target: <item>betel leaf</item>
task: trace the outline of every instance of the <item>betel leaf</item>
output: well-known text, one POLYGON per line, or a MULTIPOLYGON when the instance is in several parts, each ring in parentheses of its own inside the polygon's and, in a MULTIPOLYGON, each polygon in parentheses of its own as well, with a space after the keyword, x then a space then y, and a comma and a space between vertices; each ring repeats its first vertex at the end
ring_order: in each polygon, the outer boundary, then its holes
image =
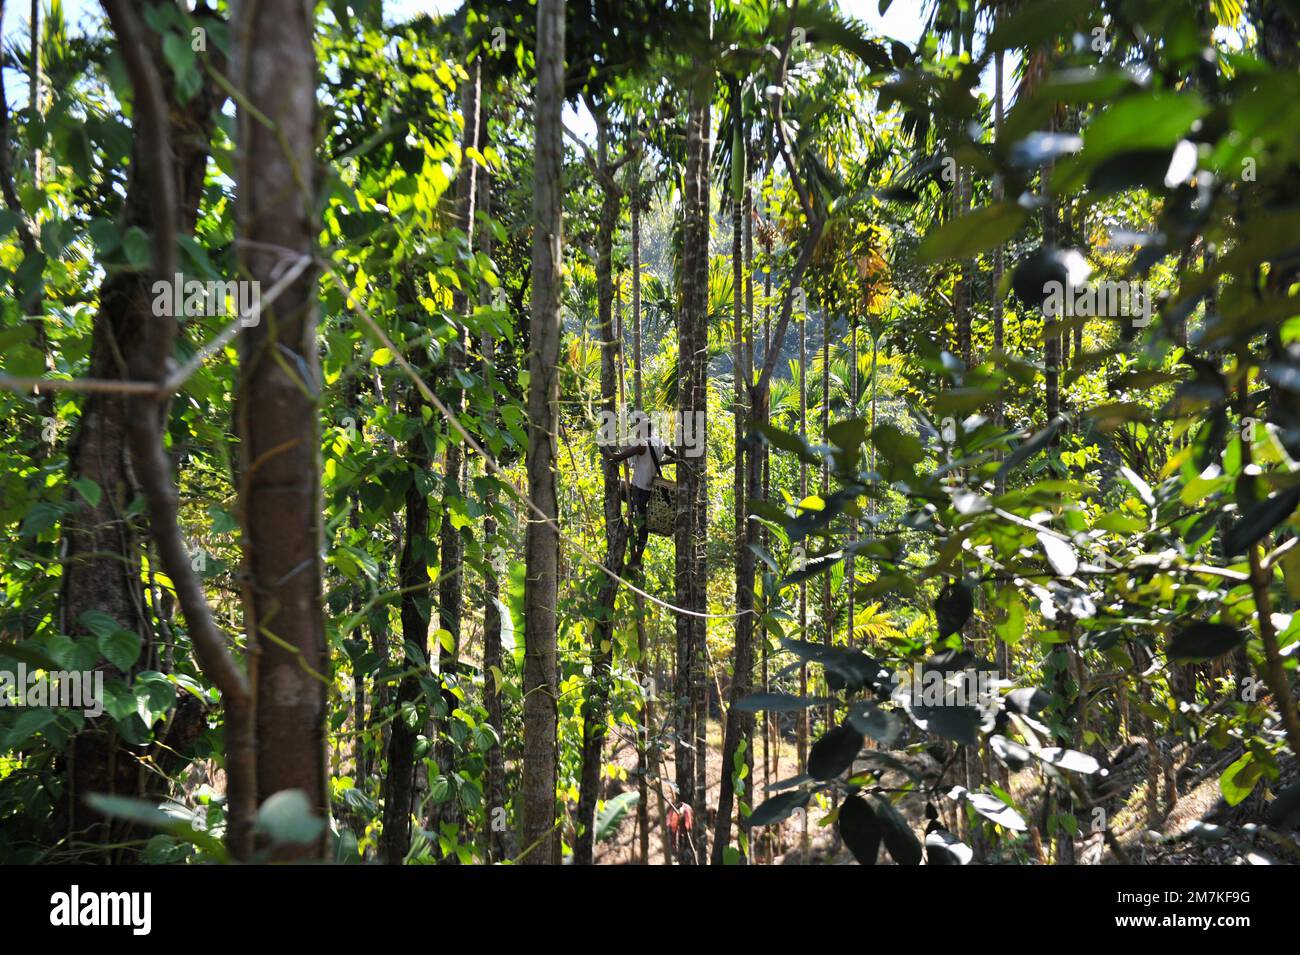
POLYGON ((1198 621, 1190 624, 1178 631, 1169 642, 1166 654, 1171 661, 1191 661, 1204 660, 1220 656, 1234 650, 1244 642, 1245 634, 1240 630, 1227 624, 1198 621))
POLYGON ((139 660, 142 646, 142 639, 138 633, 120 628, 99 636, 97 640, 99 650, 107 660, 120 670, 127 671, 139 660))
POLYGON ((921 243, 917 252, 918 259, 924 263, 953 258, 966 258, 1009 241, 1016 233, 1027 217, 1028 211, 1016 202, 1006 201, 990 205, 950 219, 929 233, 921 243))
POLYGON ((793 790, 788 792, 781 793, 767 800, 757 807, 747 820, 749 826, 771 825, 787 818, 807 804, 811 797, 811 790, 793 790))
POLYGON ((889 853, 899 865, 919 865, 922 857, 922 845, 908 823, 888 800, 877 794, 874 798, 876 815, 881 824, 883 840, 889 853))
POLYGON ((1225 553, 1230 557, 1243 553, 1289 517, 1300 503, 1300 486, 1280 491, 1271 497, 1247 508, 1222 537, 1225 553))
POLYGON ((935 602, 934 608, 938 627, 938 638, 942 640, 951 634, 960 633, 974 611, 974 598, 970 587, 961 582, 950 582, 941 592, 935 602))
POLYGON ((840 808, 837 824, 840 835, 859 865, 875 865, 877 860, 884 829, 869 803, 856 794, 847 797, 840 808))
POLYGON ((79 615, 78 622, 87 631, 98 638, 122 629, 121 624, 112 616, 105 612, 97 610, 90 610, 79 615))
POLYGON ((807 761, 807 773, 817 780, 825 780, 834 779, 850 768, 863 745, 863 734, 850 724, 843 724, 826 733, 812 745, 807 761))

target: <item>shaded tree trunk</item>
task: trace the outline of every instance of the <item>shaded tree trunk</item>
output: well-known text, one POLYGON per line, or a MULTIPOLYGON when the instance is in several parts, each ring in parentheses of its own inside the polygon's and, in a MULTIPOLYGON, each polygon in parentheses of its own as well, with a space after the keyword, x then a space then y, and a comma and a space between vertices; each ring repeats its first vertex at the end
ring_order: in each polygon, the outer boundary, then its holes
MULTIPOLYGON (((613 625, 618 583, 612 576, 602 575, 597 601, 595 626, 592 633, 591 675, 584 692, 582 758, 574 858, 574 864, 587 865, 593 862, 595 813, 599 792, 612 672, 613 625)), ((602 187, 596 244, 597 308, 601 347, 601 409, 607 413, 618 414, 618 382, 616 361, 619 343, 612 317, 614 290, 612 270, 613 245, 622 194, 614 182, 608 159, 609 120, 602 106, 594 109, 597 127, 597 175, 602 187)), ((605 537, 605 566, 618 575, 623 573, 628 531, 622 516, 622 494, 618 463, 603 457, 602 464, 605 537)))
MULTIPOLYGON (((755 556, 749 545, 746 492, 749 470, 746 465, 748 419, 745 404, 751 384, 751 372, 745 359, 744 340, 747 328, 745 301, 744 220, 746 193, 746 140, 737 84, 733 88, 732 218, 733 338, 734 488, 736 620, 733 671, 724 729, 720 791, 711 863, 723 864, 730 839, 737 770, 735 762, 743 744, 746 779, 752 778, 752 753, 753 715, 737 709, 736 702, 750 694, 753 668, 752 651, 755 556)), ((748 852, 741 851, 739 857, 742 864, 747 860, 748 852)), ((755 449, 748 445, 749 460, 755 458, 755 449)))
MULTIPOLYGON (((439 674, 441 686, 441 703, 434 718, 435 750, 439 773, 451 780, 457 751, 450 730, 454 710, 459 706, 458 670, 462 627, 464 536, 452 520, 453 506, 463 501, 462 475, 464 463, 459 436, 450 427, 444 459, 444 482, 440 530, 439 595, 439 627, 451 636, 439 645, 439 674)), ((465 234, 468 253, 474 254, 478 178, 475 161, 467 155, 470 148, 481 150, 486 145, 481 114, 481 60, 477 59, 468 67, 469 79, 461 85, 463 127, 461 168, 459 173, 456 217, 465 234)), ((467 332, 460 327, 448 350, 447 405, 460 418, 465 406, 463 390, 456 375, 466 364, 467 332)), ((454 786, 448 788, 448 799, 431 807, 430 829, 436 831, 441 824, 460 825, 459 795, 454 786)), ((467 323, 478 298, 471 284, 454 293, 453 308, 467 323)), ((442 862, 456 862, 454 852, 442 858, 442 862)))
MULTIPOLYGON (((700 75, 691 89, 688 113, 686 180, 683 201, 683 276, 681 309, 678 325, 678 398, 682 421, 696 427, 705 414, 705 376, 708 246, 708 142, 712 85, 711 76, 700 75)), ((706 755, 698 743, 707 728, 699 725, 706 684, 703 654, 704 620, 680 613, 676 618, 677 644, 675 765, 680 809, 677 854, 683 865, 703 862, 704 793, 698 790, 699 767, 706 755)), ((702 564, 704 528, 703 462, 691 460, 678 464, 675 585, 677 605, 700 613, 704 607, 702 564)))
MULTIPOLYGON (((322 603, 320 554, 323 539, 318 427, 321 380, 316 345, 317 323, 316 270, 310 265, 284 291, 258 323, 243 332, 237 418, 240 446, 239 507, 244 549, 244 606, 252 683, 256 689, 258 802, 285 790, 301 790, 314 811, 328 819, 329 801, 325 757, 325 712, 330 673, 322 603)), ((306 2, 272 6, 243 0, 231 5, 237 61, 233 74, 244 98, 239 113, 239 196, 237 216, 242 267, 266 289, 297 256, 316 256, 316 69, 313 6, 306 2)), ((329 830, 324 830, 314 845, 277 850, 276 857, 324 856, 329 830)))
POLYGON ((536 124, 533 201, 531 350, 529 356, 527 472, 531 505, 541 513, 529 514, 526 543, 524 709, 525 740, 523 774, 524 831, 523 863, 545 864, 557 861, 560 843, 556 833, 557 731, 557 699, 556 610, 559 537, 556 530, 558 515, 555 482, 555 437, 558 413, 563 190, 561 110, 564 92, 564 10, 562 0, 538 0, 536 124))
MULTIPOLYGON (((87 633, 81 615, 93 610, 109 614, 124 629, 140 634, 143 648, 136 669, 170 669, 159 656, 141 585, 141 542, 139 530, 125 514, 141 488, 128 457, 130 401, 125 395, 91 392, 84 397, 80 417, 68 447, 68 484, 89 479, 102 491, 95 505, 78 493, 72 497, 75 507, 62 525, 63 572, 60 589, 59 632, 77 636, 87 633)), ((83 840, 96 837, 99 816, 88 808, 83 797, 92 792, 142 797, 160 791, 157 774, 141 772, 140 752, 120 741, 107 717, 72 739, 69 745, 68 827, 83 840)), ((164 66, 159 36, 150 29, 142 32, 147 54, 161 78, 169 109, 168 134, 173 159, 168 173, 174 184, 179 228, 188 234, 194 231, 203 190, 203 180, 215 118, 226 96, 209 82, 185 105, 176 104, 171 74, 164 66)), ((140 347, 153 313, 150 274, 125 270, 109 272, 99 289, 99 310, 93 326, 89 377, 109 379, 129 376, 122 360, 140 347)), ((149 229, 159 190, 140 127, 134 127, 130 176, 121 215, 121 226, 149 229)), ((204 729, 204 709, 185 708, 174 715, 186 725, 170 727, 174 736, 204 729)), ((41 310, 39 282, 23 308, 41 310)), ((37 254, 35 243, 24 240, 25 254, 37 254)), ((121 841, 125 834, 119 826, 113 841, 121 841)), ((129 680, 133 674, 116 674, 129 680)))
MULTIPOLYGON (((419 703, 423 693, 418 674, 427 671, 428 635, 431 610, 427 571, 433 546, 428 534, 429 508, 427 496, 417 477, 428 469, 430 461, 424 436, 417 432, 408 442, 405 456, 409 466, 411 479, 405 489, 403 546, 399 560, 400 616, 403 648, 402 661, 403 677, 399 684, 394 704, 395 714, 391 724, 387 754, 388 768, 383 787, 383 828, 380 846, 381 856, 388 865, 401 864, 410 848, 410 829, 415 787, 415 746, 421 722, 418 716, 419 703)), ((419 420, 421 401, 413 387, 407 399, 406 414, 419 420)))

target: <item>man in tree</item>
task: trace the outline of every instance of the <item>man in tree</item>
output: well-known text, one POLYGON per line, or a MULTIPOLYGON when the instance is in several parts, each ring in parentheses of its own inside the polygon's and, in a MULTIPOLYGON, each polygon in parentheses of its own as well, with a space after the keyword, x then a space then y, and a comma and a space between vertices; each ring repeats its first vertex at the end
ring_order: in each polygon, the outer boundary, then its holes
POLYGON ((630 491, 631 518, 635 533, 628 566, 639 570, 645 545, 648 539, 648 511, 655 476, 661 476, 661 461, 675 462, 677 456, 654 431, 649 417, 644 411, 637 411, 630 417, 637 443, 615 452, 602 448, 602 452, 615 463, 634 458, 630 491))

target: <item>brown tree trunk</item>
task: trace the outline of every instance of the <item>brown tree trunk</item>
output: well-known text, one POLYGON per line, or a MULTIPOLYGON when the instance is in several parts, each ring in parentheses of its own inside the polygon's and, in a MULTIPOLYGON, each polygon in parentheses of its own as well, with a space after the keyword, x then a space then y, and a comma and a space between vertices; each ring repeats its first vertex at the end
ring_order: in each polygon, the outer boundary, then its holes
MULTIPOLYGON (((450 427, 444 461, 444 482, 440 531, 439 594, 439 627, 451 637, 438 645, 441 706, 435 713, 434 736, 438 772, 450 780, 454 769, 456 747, 450 731, 453 711, 460 705, 457 693, 462 615, 464 536, 452 521, 452 504, 464 500, 462 484, 464 463, 459 436, 450 427)), ((481 104, 481 60, 476 59, 468 68, 469 79, 461 85, 463 132, 456 215, 471 255, 475 252, 475 221, 478 201, 476 163, 467 155, 469 148, 480 149, 487 143, 482 128, 481 104)), ((466 366, 467 332, 459 328, 448 350, 448 408, 459 417, 464 413, 464 393, 456 374, 466 366)), ((429 828, 436 832, 442 824, 461 826, 462 820, 457 789, 448 787, 448 799, 431 807, 429 828)), ((454 294, 453 308, 467 322, 479 296, 468 287, 454 294)), ((454 864, 457 855, 450 853, 440 861, 454 864)))
POLYGON ((531 505, 541 513, 529 514, 526 543, 523 791, 524 815, 523 863, 552 864, 558 856, 559 840, 556 833, 557 709, 556 605, 558 582, 558 512, 555 482, 555 436, 558 418, 563 189, 561 110, 564 92, 564 6, 562 0, 538 0, 536 119, 533 204, 531 349, 529 357, 527 472, 531 505))
MULTIPOLYGON (((93 610, 109 614, 122 628, 140 634, 143 648, 136 669, 169 669, 159 657, 141 586, 141 530, 124 515, 140 488, 128 456, 129 399, 122 395, 90 392, 85 396, 79 420, 68 448, 68 483, 91 480, 102 492, 96 505, 78 493, 74 495, 75 509, 62 523, 64 563, 59 606, 60 632, 75 636, 87 633, 81 615, 93 610)), ((91 839, 98 817, 83 801, 92 792, 144 797, 159 790, 157 774, 141 771, 140 753, 118 739, 107 717, 74 738, 69 745, 68 824, 81 840, 91 839)), ((185 107, 175 104, 170 72, 164 68, 159 35, 148 29, 142 33, 148 55, 160 77, 170 107, 167 130, 173 159, 168 174, 174 182, 179 229, 192 234, 197 218, 213 126, 224 97, 213 84, 205 84, 185 107)), ((89 377, 107 379, 129 376, 122 359, 137 349, 152 314, 151 276, 144 272, 114 271, 105 278, 99 289, 100 308, 93 326, 89 377)), ((158 188, 140 127, 133 130, 132 162, 120 226, 150 229, 158 188)), ((205 720, 202 709, 184 711, 186 723, 201 731, 205 720)), ((40 309, 39 283, 27 307, 40 309)), ((113 838, 120 841, 125 834, 119 830, 113 838)))
MULTIPOLYGON (((752 376, 745 359, 744 340, 746 333, 744 233, 746 145, 737 89, 733 88, 733 161, 740 173, 733 173, 732 190, 733 366, 734 457, 734 490, 736 619, 733 672, 724 729, 720 791, 711 861, 714 865, 723 864, 730 839, 737 770, 734 762, 743 743, 747 780, 752 778, 752 754, 753 716, 738 709, 736 703, 750 693, 753 667, 752 651, 755 556, 749 545, 746 492, 748 470, 746 463, 747 400, 752 376)), ((740 864, 746 863, 748 852, 740 851, 740 864)), ((755 449, 748 445, 749 459, 754 459, 755 449)))
MULTIPOLYGON (((396 712, 391 724, 387 755, 388 769, 384 779, 381 856, 388 865, 402 864, 410 846, 410 829, 415 783, 414 749, 421 721, 415 715, 423 692, 417 673, 427 671, 428 636, 431 602, 427 589, 432 542, 428 536, 429 509, 427 496, 415 478, 429 466, 429 455, 423 436, 417 433, 408 442, 405 456, 411 470, 411 479, 405 490, 405 523, 402 549, 399 561, 400 615, 403 648, 402 667, 405 674, 399 684, 394 704, 396 712)), ((421 401, 413 388, 407 401, 406 414, 419 420, 421 401)))
MULTIPOLYGON (((708 137, 712 81, 709 75, 700 75, 691 89, 688 111, 686 181, 683 199, 683 287, 678 329, 679 358, 678 377, 679 409, 684 423, 694 428, 705 413, 705 368, 709 213, 708 206, 708 137)), ((683 864, 698 864, 704 860, 705 793, 698 791, 699 766, 706 756, 698 743, 707 728, 699 725, 706 684, 703 654, 704 620, 680 613, 676 617, 677 641, 676 718, 677 743, 675 762, 682 825, 678 828, 677 856, 683 864), (687 808, 693 824, 684 823, 687 808)), ((705 605, 701 578, 704 529, 703 459, 685 461, 678 465, 675 584, 677 605, 700 613, 705 605)))
MULTIPOLYGON (((597 602, 595 627, 592 634, 591 676, 584 692, 582 758, 574 863, 587 866, 593 862, 595 810, 598 801, 610 688, 614 615, 618 583, 611 575, 602 576, 597 602)), ((596 240, 597 261, 596 265, 598 317, 601 346, 601 409, 610 414, 618 413, 618 383, 616 362, 619 341, 612 318, 614 290, 611 258, 622 192, 616 187, 608 161, 608 119, 602 107, 594 109, 597 127, 597 174, 603 188, 596 240)), ((622 517, 622 494, 618 464, 605 457, 602 462, 605 539, 605 566, 618 575, 623 573, 628 531, 622 517)))
MULTIPOLYGON (((314 812, 328 819, 329 799, 325 760, 325 711, 330 672, 322 603, 320 554, 323 540, 318 427, 321 380, 316 346, 317 316, 316 270, 310 265, 243 335, 237 416, 240 444, 239 507, 244 547, 244 605, 251 675, 256 694, 258 803, 284 790, 302 790, 314 812)), ((273 6, 250 0, 232 3, 233 37, 238 58, 233 77, 243 95, 238 116, 240 260, 249 277, 269 289, 286 265, 303 256, 316 256, 316 70, 313 5, 305 1, 273 6)), ((328 832, 312 845, 276 850, 277 857, 324 857, 328 832)))

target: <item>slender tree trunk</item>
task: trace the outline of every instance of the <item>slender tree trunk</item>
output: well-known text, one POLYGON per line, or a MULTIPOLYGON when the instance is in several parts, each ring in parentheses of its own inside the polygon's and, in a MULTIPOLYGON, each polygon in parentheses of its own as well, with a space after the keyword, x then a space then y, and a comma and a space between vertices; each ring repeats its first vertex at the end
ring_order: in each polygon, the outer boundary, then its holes
MULTIPOLYGON (((683 422, 697 428, 704 417, 708 247, 708 144, 712 77, 700 76, 692 87, 688 112, 686 184, 683 201, 684 228, 682 305, 679 321, 679 358, 678 379, 679 407, 683 422)), ((706 687, 703 659, 704 622, 697 617, 677 614, 677 743, 675 764, 679 799, 683 814, 678 834, 678 856, 683 865, 703 862, 705 848, 699 836, 704 822, 704 792, 697 791, 698 767, 706 755, 698 743, 707 726, 700 727, 700 702, 706 687), (691 818, 691 826, 684 823, 687 808, 691 818)), ((705 603, 701 578, 704 523, 702 519, 704 458, 679 463, 676 539, 676 603, 690 610, 702 611, 705 603)))
MULTIPOLYGON (((749 547, 746 456, 747 400, 751 383, 745 360, 744 341, 747 326, 744 290, 744 219, 746 166, 744 125, 739 104, 738 84, 733 89, 733 132, 732 221, 733 337, 734 497, 736 615, 733 672, 724 729, 720 791, 712 856, 712 864, 722 864, 731 838, 732 813, 738 770, 735 764, 740 748, 744 746, 743 766, 752 767, 753 716, 738 709, 737 702, 750 693, 752 678, 753 595, 755 558, 749 547)), ((742 840, 739 861, 743 864, 748 860, 747 840, 742 840)))
MULTIPOLYGON (((611 667, 617 580, 604 574, 600 585, 591 650, 591 676, 584 695, 583 718, 583 747, 574 864, 585 865, 593 862, 595 812, 598 799, 612 674, 611 667)), ((614 290, 612 264, 614 236, 620 209, 621 193, 614 184, 608 162, 608 120, 603 108, 596 108, 598 173, 603 185, 597 236, 597 304, 601 346, 601 410, 617 415, 617 369, 618 340, 612 320, 614 290)), ((628 529, 622 518, 622 491, 618 464, 607 458, 602 460, 606 566, 620 575, 623 569, 628 529)))
MULTIPOLYGON (((410 826, 414 800, 416 770, 414 752, 421 721, 418 715, 420 701, 423 693, 418 674, 427 670, 428 636, 431 609, 427 569, 432 560, 433 544, 428 535, 429 511, 428 498, 415 477, 430 466, 429 454, 423 435, 416 433, 408 442, 405 456, 411 471, 411 479, 405 490, 405 527, 399 565, 399 587, 402 591, 400 611, 403 650, 402 667, 405 674, 398 686, 387 754, 388 768, 384 781, 381 855, 387 864, 401 864, 410 848, 410 826)), ((417 393, 412 388, 406 407, 407 415, 419 421, 421 403, 417 393)))
MULTIPOLYGON (((464 532, 455 526, 452 509, 464 500, 463 479, 464 461, 459 437, 449 427, 444 462, 444 481, 440 530, 439 593, 439 627, 450 635, 439 642, 439 674, 441 686, 441 707, 435 711, 434 728, 435 751, 439 772, 450 780, 455 769, 456 745, 451 734, 452 714, 459 705, 459 660, 462 628, 464 532)), ((476 57, 460 90, 463 123, 461 168, 459 173, 456 217, 465 236, 469 255, 475 252, 475 222, 478 200, 476 163, 467 155, 470 147, 481 150, 486 145, 481 112, 481 60, 476 57)), ((459 417, 464 413, 464 392, 457 379, 457 372, 466 366, 467 332, 460 327, 448 350, 447 405, 459 417)), ((430 810, 429 828, 436 832, 442 824, 460 826, 463 820, 456 787, 448 787, 448 798, 430 810)), ((470 286, 454 294, 453 308, 467 323, 478 299, 476 289, 470 286)), ((458 856, 450 852, 441 861, 454 864, 458 856)))
MULTIPOLYGON (((91 393, 84 397, 80 417, 68 447, 67 483, 88 479, 102 490, 95 505, 78 493, 71 498, 74 507, 62 524, 63 573, 59 601, 59 632, 75 636, 86 634, 81 615, 93 610, 109 614, 124 629, 141 635, 142 650, 136 670, 172 668, 160 662, 141 584, 141 530, 125 515, 132 500, 141 490, 128 454, 129 399, 119 395, 91 393)), ((92 792, 142 797, 159 791, 157 774, 139 772, 141 753, 122 742, 106 717, 70 740, 67 826, 84 842, 96 837, 91 828, 99 817, 90 810, 83 797, 92 792)), ((136 350, 152 317, 150 275, 123 269, 109 273, 99 288, 99 309, 92 332, 89 376, 107 379, 123 377, 122 357, 136 350)), ((215 118, 226 96, 207 82, 185 109, 171 108, 167 121, 172 163, 168 172, 175 184, 180 230, 191 234, 196 223, 215 118)), ((133 128, 132 158, 121 226, 149 229, 158 190, 141 129, 133 128)), ((174 95, 170 72, 164 69, 159 35, 148 29, 143 37, 170 104, 174 95)), ((203 707, 183 707, 175 711, 171 731, 176 737, 205 724, 203 707)), ((23 308, 40 312, 42 296, 39 282, 23 308)), ((120 826, 112 837, 119 842, 126 835, 120 826)), ((34 241, 25 254, 38 254, 34 241)))
POLYGON ((555 482, 556 430, 558 420, 563 189, 561 108, 564 94, 564 6, 562 0, 538 0, 536 118, 533 205, 531 350, 528 357, 529 380, 527 402, 529 436, 527 462, 530 502, 537 512, 529 514, 526 542, 523 802, 524 830, 523 861, 528 864, 554 863, 560 845, 556 829, 557 741, 557 701, 556 606, 558 587, 558 511, 555 482))
MULTIPOLYGON (((490 864, 505 861, 510 848, 507 836, 509 829, 505 824, 505 769, 502 742, 505 732, 501 686, 504 678, 505 666, 502 643, 502 623, 500 611, 501 576, 509 577, 509 567, 502 539, 498 535, 497 512, 498 498, 494 476, 485 474, 483 538, 484 566, 484 705, 488 722, 495 731, 496 738, 488 750, 484 796, 487 808, 486 859, 490 864)), ((489 393, 494 393, 496 380, 495 361, 495 338, 489 329, 482 334, 483 377, 489 393)), ((491 176, 487 169, 479 168, 479 205, 485 214, 491 213, 491 176)), ((485 229, 481 242, 484 253, 490 256, 492 251, 492 232, 485 229)), ((489 305, 486 289, 480 288, 480 304, 489 305)), ((481 109, 485 124, 489 110, 481 109)))
MULTIPOLYGON (((259 803, 284 790, 302 790, 314 812, 328 819, 329 799, 325 760, 325 711, 330 672, 322 603, 320 555, 323 545, 318 426, 321 380, 316 346, 317 318, 316 270, 310 265, 243 336, 237 414, 241 461, 239 505, 244 545, 244 605, 252 683, 256 689, 259 803)), ((249 277, 269 289, 292 256, 316 256, 316 69, 313 6, 305 1, 276 7, 243 0, 231 6, 238 62, 234 75, 244 98, 238 117, 240 157, 238 219, 242 263, 249 277)), ((312 845, 278 850, 276 856, 299 858, 325 855, 328 829, 312 845)))

